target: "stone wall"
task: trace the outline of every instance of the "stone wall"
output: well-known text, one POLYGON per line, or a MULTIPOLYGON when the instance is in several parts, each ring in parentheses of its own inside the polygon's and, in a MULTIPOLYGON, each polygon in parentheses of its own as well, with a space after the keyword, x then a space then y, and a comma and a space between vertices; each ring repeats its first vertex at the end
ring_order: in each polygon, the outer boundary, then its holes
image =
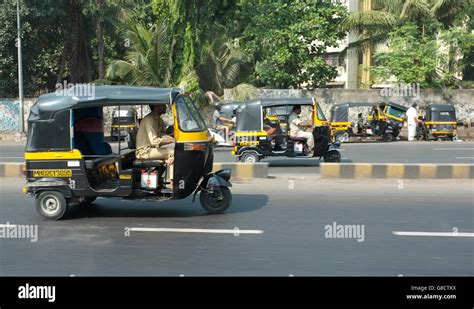
MULTIPOLYGON (((421 89, 419 96, 384 96, 387 92, 377 89, 326 89, 304 90, 282 89, 259 89, 259 97, 264 98, 293 97, 297 98, 308 97, 315 97, 322 107, 324 112, 328 117, 331 105, 338 103, 349 102, 369 102, 391 101, 402 105, 409 106, 416 101, 421 106, 431 103, 450 103, 454 105, 456 109, 458 119, 467 121, 474 122, 474 105, 473 98, 474 90, 470 89, 464 90, 449 90, 445 91, 438 89, 421 89)), ((233 101, 230 95, 230 91, 225 91, 225 101, 233 101)))
MULTIPOLYGON (((455 106, 458 119, 469 122, 474 122, 474 109, 473 96, 474 90, 449 90, 445 91, 436 89, 421 89, 419 97, 411 96, 384 96, 385 92, 381 90, 372 89, 368 90, 362 89, 326 89, 304 90, 282 89, 259 89, 259 98, 292 97, 298 98, 307 97, 315 97, 320 104, 327 117, 331 106, 336 103, 351 102, 376 102, 389 100, 399 104, 408 106, 417 101, 420 106, 431 103, 451 103, 455 106)), ((20 115, 19 102, 15 99, 0 99, 0 133, 16 133, 20 131, 20 115)), ((212 114, 214 110, 212 106, 209 105, 199 108, 206 122, 212 124, 212 114)), ((111 114, 112 108, 104 108, 104 129, 107 136, 110 132, 111 114)), ((25 99, 25 126, 31 105, 34 103, 35 99, 25 99)), ((226 89, 224 95, 225 101, 233 101, 229 90, 226 89)), ((148 114, 148 107, 144 107, 143 113, 148 114)), ((171 120, 168 114, 167 120, 171 120)), ((138 106, 137 111, 141 112, 138 106)))

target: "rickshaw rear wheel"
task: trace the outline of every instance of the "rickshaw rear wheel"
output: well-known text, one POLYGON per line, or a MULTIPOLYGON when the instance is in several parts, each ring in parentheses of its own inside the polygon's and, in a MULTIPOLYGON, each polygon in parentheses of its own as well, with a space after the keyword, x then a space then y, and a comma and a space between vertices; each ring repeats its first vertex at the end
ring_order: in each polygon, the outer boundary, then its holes
POLYGON ((385 142, 391 142, 393 139, 393 135, 391 134, 385 134, 382 136, 382 140, 385 142))
POLYGON ((247 152, 243 154, 242 153, 241 160, 242 162, 247 163, 255 163, 259 161, 260 159, 260 158, 257 153, 253 152, 247 152))
POLYGON ((226 211, 230 206, 232 202, 232 195, 230 190, 227 187, 219 186, 213 188, 212 192, 201 191, 200 196, 200 203, 203 208, 210 214, 220 214, 226 211))
POLYGON ((341 155, 339 151, 335 150, 331 150, 324 154, 323 158, 324 160, 324 162, 340 163, 341 161, 341 155))
POLYGON ((40 215, 46 219, 53 220, 59 220, 67 213, 68 203, 66 199, 60 192, 56 191, 44 191, 36 196, 35 202, 37 210, 40 215))

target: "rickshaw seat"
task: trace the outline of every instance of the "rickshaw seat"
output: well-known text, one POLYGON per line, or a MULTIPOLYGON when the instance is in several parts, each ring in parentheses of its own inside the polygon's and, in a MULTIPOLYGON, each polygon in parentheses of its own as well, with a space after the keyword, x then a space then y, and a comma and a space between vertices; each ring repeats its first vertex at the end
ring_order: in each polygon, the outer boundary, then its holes
POLYGON ((138 168, 148 168, 164 166, 165 165, 165 161, 163 160, 135 160, 133 163, 133 167, 138 168))

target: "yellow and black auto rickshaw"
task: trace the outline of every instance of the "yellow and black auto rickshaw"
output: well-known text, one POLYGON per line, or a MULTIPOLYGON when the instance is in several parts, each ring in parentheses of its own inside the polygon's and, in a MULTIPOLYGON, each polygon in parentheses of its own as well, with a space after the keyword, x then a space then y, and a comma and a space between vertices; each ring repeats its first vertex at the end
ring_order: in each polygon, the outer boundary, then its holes
POLYGON ((331 137, 333 141, 346 142, 352 137, 381 137, 383 141, 387 142, 391 141, 398 136, 403 126, 404 119, 407 108, 401 105, 393 103, 370 103, 348 102, 333 105, 331 109, 331 120, 330 124, 331 128, 331 137), (349 119, 349 114, 351 109, 358 109, 359 114, 356 127, 349 119), (363 108, 367 109, 365 118, 361 111, 363 108))
POLYGON ((434 139, 439 140, 444 139, 455 140, 457 137, 457 126, 458 124, 456 116, 456 112, 454 106, 450 104, 430 104, 422 108, 422 122, 420 123, 421 129, 421 137, 426 140, 432 140, 434 139))
POLYGON ((119 109, 117 108, 113 109, 112 113, 111 132, 110 131, 111 140, 113 141, 127 137, 131 131, 135 130, 138 126, 138 121, 137 114, 136 110, 132 107, 123 107, 119 109))
POLYGON ((230 190, 230 168, 211 173, 213 162, 213 148, 207 127, 190 97, 178 89, 118 86, 96 86, 93 96, 71 96, 75 88, 68 89, 68 92, 58 92, 40 96, 31 109, 28 121, 28 137, 25 156, 26 184, 23 190, 29 197, 35 197, 37 212, 46 219, 58 220, 62 218, 71 204, 89 204, 99 197, 117 197, 125 199, 142 199, 157 201, 185 198, 194 192, 193 202, 196 194, 200 191, 200 202, 204 209, 211 214, 223 213, 230 205, 232 198, 230 190), (173 175, 170 175, 170 167, 162 160, 136 160, 134 140, 133 134, 127 138, 128 142, 119 141, 115 150, 104 140, 103 123, 103 108, 109 106, 122 108, 134 105, 154 105, 157 104, 166 105, 171 111, 173 122, 168 131, 175 139, 174 149, 175 159, 173 166, 173 175))
POLYGON ((293 110, 293 107, 298 105, 307 108, 310 112, 309 118, 312 123, 312 131, 315 142, 314 157, 324 158, 324 162, 340 162, 341 156, 339 150, 339 143, 334 144, 329 142, 329 125, 318 103, 312 98, 281 98, 279 99, 260 99, 248 101, 241 103, 236 111, 237 119, 235 137, 235 144, 232 154, 238 157, 240 161, 248 163, 258 162, 266 157, 286 156, 287 157, 308 157, 310 153, 306 143, 306 138, 290 136, 288 119, 293 110))

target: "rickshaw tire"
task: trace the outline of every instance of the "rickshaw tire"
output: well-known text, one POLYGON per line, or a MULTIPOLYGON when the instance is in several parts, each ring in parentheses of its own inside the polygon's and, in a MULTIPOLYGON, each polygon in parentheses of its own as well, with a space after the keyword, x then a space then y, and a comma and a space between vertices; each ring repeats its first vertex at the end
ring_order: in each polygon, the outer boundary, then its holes
POLYGON ((382 138, 383 141, 386 142, 391 142, 393 139, 393 135, 391 134, 384 134, 382 138))
POLYGON ((220 186, 219 187, 215 187, 214 190, 219 190, 223 196, 223 200, 222 201, 218 206, 219 207, 212 207, 209 202, 210 202, 212 198, 211 194, 210 194, 205 191, 201 191, 200 196, 200 203, 203 208, 210 214, 212 215, 221 214, 227 210, 230 206, 232 202, 232 194, 228 187, 220 186))
POLYGON ((240 158, 242 162, 246 163, 247 158, 252 157, 253 157, 254 162, 248 162, 251 163, 255 163, 260 161, 260 158, 256 152, 244 152, 241 156, 240 158))
POLYGON ((331 151, 326 152, 323 157, 324 162, 331 163, 340 163, 341 161, 341 155, 339 151, 335 150, 331 150, 331 151), (336 152, 337 154, 337 155, 335 154, 336 152))
POLYGON ((68 207, 68 202, 64 195, 58 191, 42 191, 36 196, 35 201, 37 212, 44 218, 50 220, 59 220, 63 218, 67 211, 68 207), (45 203, 50 203, 52 207, 58 208, 58 210, 49 214, 45 210, 49 206, 45 203))

